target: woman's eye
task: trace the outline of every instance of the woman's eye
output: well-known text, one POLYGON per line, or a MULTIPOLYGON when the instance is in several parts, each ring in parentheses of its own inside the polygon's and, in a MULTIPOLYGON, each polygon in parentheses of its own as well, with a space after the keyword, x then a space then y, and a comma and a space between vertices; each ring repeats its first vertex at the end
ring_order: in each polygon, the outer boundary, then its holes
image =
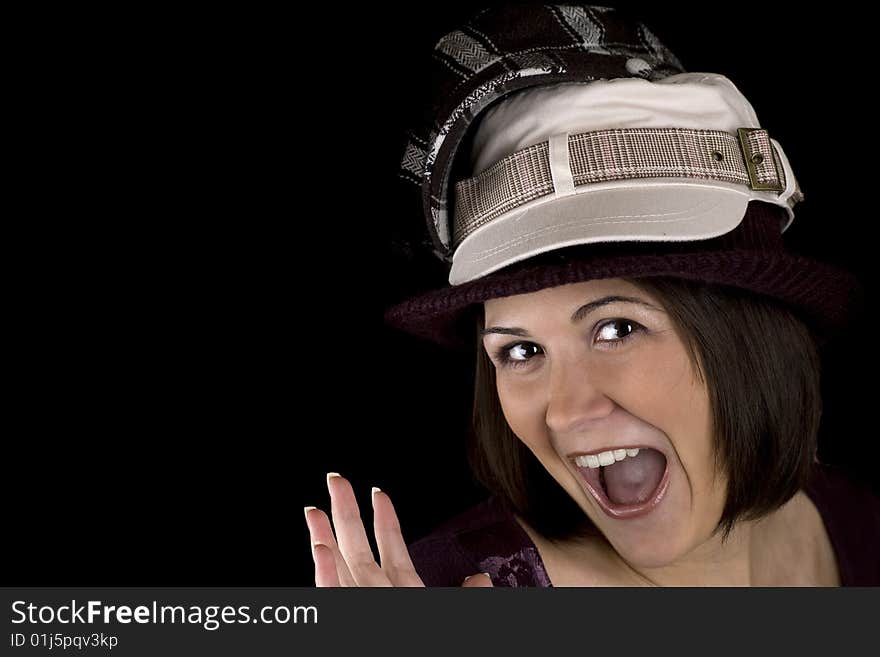
POLYGON ((623 319, 615 319, 602 324, 599 328, 597 334, 597 341, 608 343, 614 347, 625 341, 637 331, 641 329, 641 325, 629 320, 623 319))
POLYGON ((515 362, 521 362, 529 359, 539 351, 539 348, 534 343, 518 343, 507 350, 507 356, 515 362))
POLYGON ((539 352, 541 348, 533 343, 525 342, 504 346, 496 353, 496 359, 500 362, 502 366, 512 366, 514 367, 528 363, 532 356, 539 352))

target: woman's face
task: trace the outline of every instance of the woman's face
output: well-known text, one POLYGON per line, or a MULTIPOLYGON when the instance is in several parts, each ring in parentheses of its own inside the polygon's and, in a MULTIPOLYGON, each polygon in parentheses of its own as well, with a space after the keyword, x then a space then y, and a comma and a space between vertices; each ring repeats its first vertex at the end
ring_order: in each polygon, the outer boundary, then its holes
POLYGON ((484 346, 495 367, 499 400, 511 429, 593 521, 622 558, 634 566, 655 567, 678 562, 710 537, 722 513, 727 479, 720 473, 713 484, 713 438, 708 393, 691 365, 685 347, 658 300, 619 278, 566 285, 485 302, 484 346), (591 492, 573 455, 642 446, 664 453, 669 476, 666 491, 650 510, 636 517, 623 518, 610 516, 591 492), (630 301, 608 301, 608 297, 630 297, 644 301, 646 305, 630 301), (572 321, 577 310, 598 303, 581 311, 579 319, 572 321))

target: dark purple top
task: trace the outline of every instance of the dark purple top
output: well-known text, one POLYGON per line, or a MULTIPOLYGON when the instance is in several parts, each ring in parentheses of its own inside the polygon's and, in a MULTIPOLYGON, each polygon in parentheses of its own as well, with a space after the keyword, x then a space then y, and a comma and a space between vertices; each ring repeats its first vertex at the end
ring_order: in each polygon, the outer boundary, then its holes
MULTIPOLYGON (((528 535, 496 496, 491 497, 449 520, 425 537, 415 541, 408 546, 413 563, 426 586, 459 587, 467 575, 485 572, 490 574, 494 586, 552 586, 536 547, 528 535)), ((804 490, 819 511, 835 552, 842 586, 880 586, 880 501, 870 489, 848 478, 840 468, 826 464, 815 464, 812 480, 804 490)))

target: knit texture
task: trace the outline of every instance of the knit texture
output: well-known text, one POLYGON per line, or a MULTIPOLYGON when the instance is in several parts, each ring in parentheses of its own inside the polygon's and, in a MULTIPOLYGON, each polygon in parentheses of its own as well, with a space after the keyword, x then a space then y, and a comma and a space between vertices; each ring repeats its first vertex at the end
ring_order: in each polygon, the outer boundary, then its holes
POLYGON ((847 271, 785 250, 781 230, 787 214, 782 207, 753 200, 739 226, 731 232, 711 239, 685 242, 656 242, 587 244, 555 250, 509 266, 465 284, 437 289, 409 299, 388 309, 385 314, 386 324, 452 349, 467 350, 475 343, 476 306, 487 299, 533 292, 544 288, 596 279, 666 275, 742 288, 769 297, 786 306, 812 328, 820 346, 845 327, 853 316, 861 313, 864 305, 864 290, 859 280, 847 271))

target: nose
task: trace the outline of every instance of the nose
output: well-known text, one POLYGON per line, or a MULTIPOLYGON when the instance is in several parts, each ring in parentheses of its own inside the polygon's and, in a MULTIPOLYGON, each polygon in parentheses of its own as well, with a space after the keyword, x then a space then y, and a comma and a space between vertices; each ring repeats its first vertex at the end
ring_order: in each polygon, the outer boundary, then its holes
POLYGON ((550 376, 545 420, 548 427, 553 433, 560 435, 572 435, 590 430, 597 420, 604 418, 613 411, 615 404, 601 389, 601 383, 594 372, 590 372, 583 361, 579 362, 554 363, 550 376))

